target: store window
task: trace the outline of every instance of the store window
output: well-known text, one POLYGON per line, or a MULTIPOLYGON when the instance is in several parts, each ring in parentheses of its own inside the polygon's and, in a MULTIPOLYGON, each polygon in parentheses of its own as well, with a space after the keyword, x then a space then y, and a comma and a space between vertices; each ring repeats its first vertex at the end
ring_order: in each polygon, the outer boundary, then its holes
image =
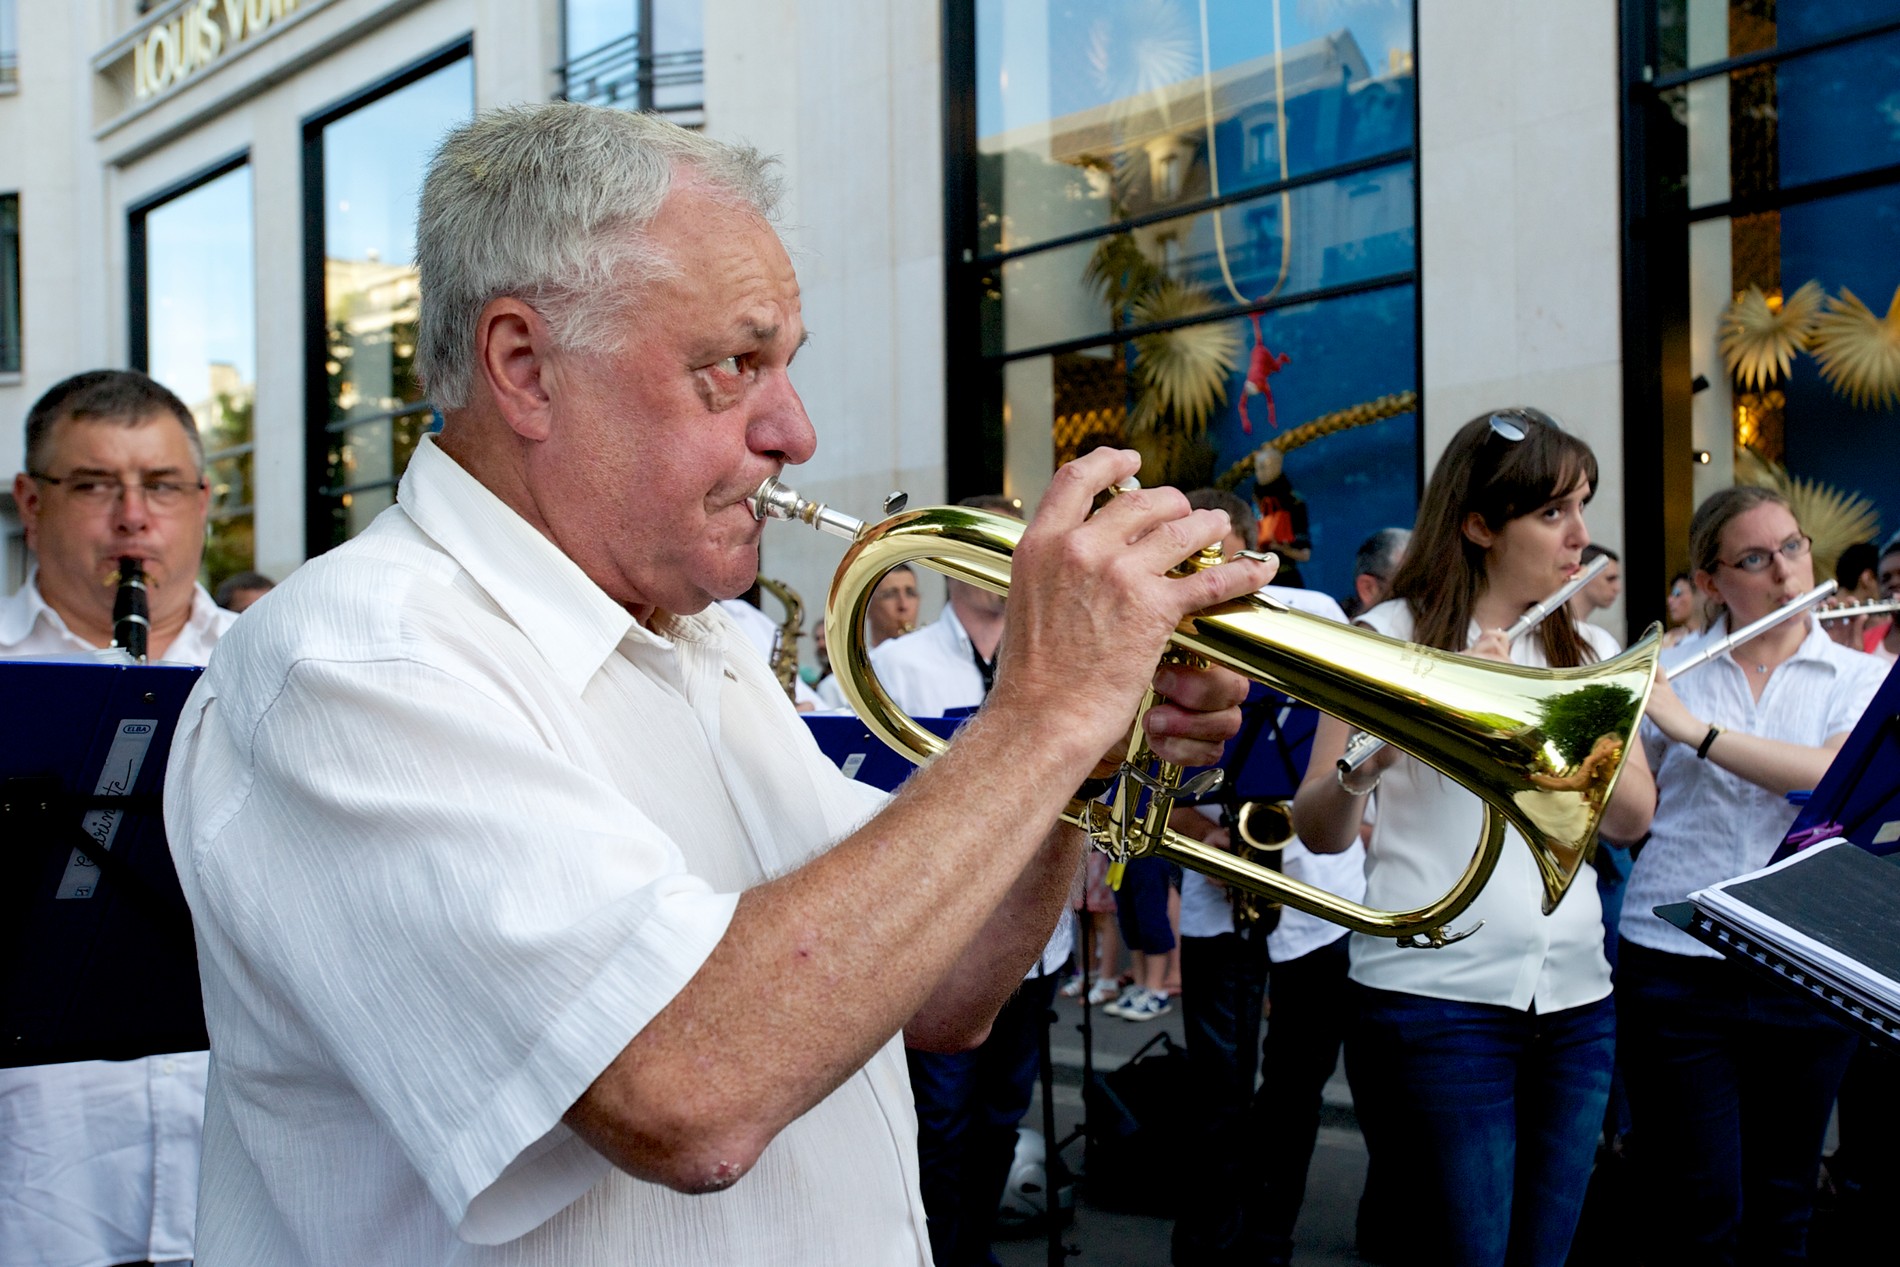
MULTIPOLYGON (((1889 451, 1900 416, 1900 360, 1891 351, 1900 314, 1900 0, 1646 0, 1632 10, 1634 63, 1624 68, 1636 104, 1626 141, 1641 161, 1628 185, 1631 311, 1625 343, 1636 417, 1664 422, 1631 434, 1632 464, 1653 462, 1663 473, 1658 486, 1631 488, 1631 501, 1652 496, 1665 510, 1649 534, 1666 542, 1672 567, 1686 558, 1686 520, 1695 500, 1733 477, 1758 478, 1765 465, 1866 500, 1886 533, 1900 527, 1900 466, 1866 459, 1889 451)), ((1817 541, 1817 577, 1843 543, 1817 541)))
POLYGON ((949 127, 947 188, 951 203, 949 479, 953 495, 998 490, 1033 500, 1055 465, 1100 442, 1142 449, 1145 480, 1188 486, 1227 481, 1268 509, 1301 506, 1312 556, 1300 569, 1306 584, 1345 593, 1357 544, 1374 529, 1414 519, 1419 465, 1414 20, 1410 3, 1311 4, 1285 0, 969 0, 952 8, 946 76, 970 93, 949 127), (1258 445, 1323 419, 1325 436, 1287 445, 1273 488, 1257 488, 1245 459, 1258 445))
POLYGON ((413 229, 421 183, 430 154, 446 132, 472 116, 474 67, 462 44, 306 125, 307 233, 321 248, 311 265, 315 304, 311 466, 321 483, 312 497, 308 548, 313 555, 356 534, 393 502, 398 482, 420 437, 436 425, 414 369, 419 293, 413 229))
POLYGON ((563 99, 662 114, 685 126, 698 127, 704 124, 702 0, 563 0, 563 64, 559 69, 563 99))
POLYGON ((21 311, 19 198, 17 194, 0 194, 0 374, 19 374, 22 366, 22 330, 21 311))
POLYGON ((203 570, 205 582, 213 587, 228 575, 254 568, 254 413, 256 378, 256 324, 252 172, 240 161, 131 211, 134 353, 140 367, 187 403, 199 427, 212 494, 203 570))
POLYGON ((0 90, 10 89, 17 83, 16 0, 0 0, 0 90))

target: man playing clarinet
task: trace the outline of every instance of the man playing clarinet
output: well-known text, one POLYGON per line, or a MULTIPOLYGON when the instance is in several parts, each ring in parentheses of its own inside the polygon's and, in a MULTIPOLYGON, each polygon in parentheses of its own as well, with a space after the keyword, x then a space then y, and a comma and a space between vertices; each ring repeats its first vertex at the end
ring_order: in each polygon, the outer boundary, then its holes
MULTIPOLYGON (((94 370, 55 385, 30 409, 25 428, 25 466, 12 487, 35 563, 19 591, 0 601, 0 656, 87 656, 114 643, 114 613, 121 570, 143 575, 147 604, 146 658, 201 664, 237 614, 220 609, 197 581, 209 502, 200 437, 190 411, 172 392, 135 370, 94 370)), ((113 1062, 82 1062, 0 1072, 0 1263, 63 1267, 191 1260, 207 1061, 198 1051, 113 1062)))

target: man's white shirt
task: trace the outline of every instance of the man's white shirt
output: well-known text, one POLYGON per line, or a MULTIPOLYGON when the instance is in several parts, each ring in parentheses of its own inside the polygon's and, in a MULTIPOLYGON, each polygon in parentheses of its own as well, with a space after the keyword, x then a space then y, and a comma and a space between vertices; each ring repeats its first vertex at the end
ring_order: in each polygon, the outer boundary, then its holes
MULTIPOLYGON (((676 996, 724 933, 741 891, 793 868, 856 828, 883 800, 827 761, 759 658, 715 611, 646 629, 427 439, 407 469, 396 506, 354 541, 306 565, 235 631, 185 709, 167 783, 167 829, 195 919, 213 1050, 198 1247, 200 1264, 537 1264, 914 1263, 928 1258, 908 1080, 898 1037, 767 1146, 754 1171, 718 1195, 685 1196, 618 1172, 562 1124, 562 1115, 641 1028, 676 996)), ((775 1006, 769 982, 760 982, 758 1007, 775 1006)))

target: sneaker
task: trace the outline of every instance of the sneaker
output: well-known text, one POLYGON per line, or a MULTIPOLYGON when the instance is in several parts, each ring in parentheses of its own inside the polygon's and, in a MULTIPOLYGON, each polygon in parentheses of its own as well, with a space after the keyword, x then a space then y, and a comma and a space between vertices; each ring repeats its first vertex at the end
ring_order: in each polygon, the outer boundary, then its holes
POLYGON ((1064 981, 1059 990, 1059 994, 1063 997, 1072 999, 1078 997, 1083 992, 1084 984, 1084 978, 1078 973, 1070 976, 1064 981))
POLYGON ((1098 979, 1088 993, 1088 1003, 1094 1007, 1101 1007, 1118 1001, 1123 991, 1118 981, 1107 979, 1098 979))
POLYGON ((1134 992, 1136 997, 1120 1005, 1114 1014, 1125 1020, 1135 1022, 1151 1021, 1169 1013, 1173 1010, 1172 1003, 1165 992, 1148 990, 1136 987, 1134 992))
POLYGON ((1138 985, 1131 984, 1120 987, 1119 995, 1112 1001, 1105 1004, 1102 1009, 1106 1014, 1119 1017, 1123 1015, 1124 1009, 1147 993, 1145 989, 1138 985))

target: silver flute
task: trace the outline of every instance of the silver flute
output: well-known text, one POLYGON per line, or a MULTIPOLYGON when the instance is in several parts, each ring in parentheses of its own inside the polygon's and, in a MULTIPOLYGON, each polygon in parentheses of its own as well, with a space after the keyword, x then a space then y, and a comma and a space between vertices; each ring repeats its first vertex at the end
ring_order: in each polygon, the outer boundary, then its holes
MULTIPOLYGON (((1552 613, 1561 609, 1565 603, 1613 562, 1607 555, 1599 555, 1584 566, 1556 591, 1528 609, 1510 626, 1503 631, 1507 643, 1511 643, 1533 629, 1552 613)), ((1344 754, 1337 764, 1340 771, 1349 774, 1355 772, 1386 745, 1385 741, 1362 731, 1354 734, 1349 741, 1344 754)))
POLYGON ((1671 681, 1773 628, 1803 613, 1832 596, 1838 588, 1837 582, 1830 579, 1788 602, 1778 609, 1703 647, 1666 670, 1665 679, 1671 681))
POLYGON ((1827 609, 1817 612, 1816 619, 1825 622, 1900 613, 1900 598, 1869 600, 1827 609))

